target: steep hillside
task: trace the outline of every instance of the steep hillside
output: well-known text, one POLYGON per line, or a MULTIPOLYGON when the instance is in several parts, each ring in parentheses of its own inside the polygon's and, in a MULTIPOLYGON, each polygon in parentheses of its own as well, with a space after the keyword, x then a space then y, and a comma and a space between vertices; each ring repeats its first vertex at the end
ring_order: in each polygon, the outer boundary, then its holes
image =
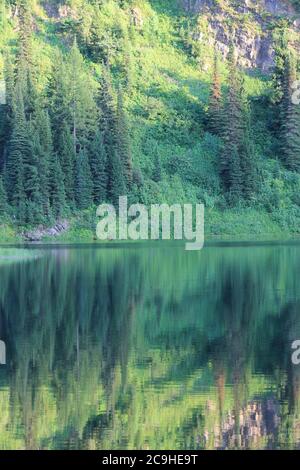
MULTIPOLYGON (((223 58, 227 58, 230 42, 234 42, 238 55, 238 61, 240 65, 246 68, 258 67, 264 71, 270 71, 274 65, 274 44, 278 27, 285 22, 291 32, 293 46, 299 50, 300 14, 296 7, 298 2, 291 3, 280 0, 263 0, 259 1, 245 0, 234 1, 228 0, 202 0, 188 1, 183 2, 186 11, 196 15, 201 15, 202 23, 206 22, 208 43, 212 44, 214 39, 223 58)), ((204 41, 204 31, 194 31, 194 37, 200 41, 204 41)))
MULTIPOLYGON (((210 236, 254 236, 297 232, 300 225, 299 174, 282 161, 277 118, 279 107, 272 73, 278 64, 276 54, 283 36, 287 37, 290 50, 298 51, 300 21, 296 2, 274 0, 250 1, 209 0, 95 1, 80 0, 58 1, 0 0, 0 77, 4 78, 4 62, 19 60, 22 37, 22 15, 29 13, 30 45, 30 71, 39 108, 50 114, 54 149, 60 166, 64 169, 59 146, 59 119, 54 106, 59 94, 53 83, 60 61, 67 75, 65 83, 67 95, 72 80, 68 74, 73 60, 78 61, 80 93, 78 112, 82 128, 76 137, 75 154, 70 157, 76 185, 85 163, 80 151, 86 152, 92 171, 91 138, 103 110, 99 102, 104 72, 108 69, 113 84, 112 99, 116 104, 118 88, 122 87, 122 107, 128 121, 130 150, 132 169, 132 181, 128 193, 131 199, 147 203, 204 202, 207 209, 207 231, 210 236), (244 83, 245 97, 249 111, 251 141, 257 167, 255 192, 247 198, 240 194, 235 201, 228 197, 220 172, 220 162, 224 153, 224 138, 209 127, 211 86, 213 78, 215 49, 224 102, 230 85, 230 68, 226 62, 232 44, 244 83), (74 50, 74 37, 80 53, 74 50)), ((83 204, 67 194, 66 180, 58 209, 56 193, 45 196, 47 211, 37 209, 31 189, 25 187, 26 201, 25 215, 20 220, 6 175, 9 159, 11 132, 6 103, 1 105, 1 171, 6 203, 0 214, 5 225, 13 223, 22 232, 27 225, 51 225, 59 218, 70 218, 82 229, 93 226, 96 198, 84 192, 87 203, 83 204)), ((26 120, 36 130, 37 111, 28 111, 26 120)), ((112 173, 106 175, 110 181, 105 200, 112 199, 112 173)), ((66 123, 72 135, 72 116, 66 116, 66 123)), ((51 156, 46 180, 51 182, 51 156)))

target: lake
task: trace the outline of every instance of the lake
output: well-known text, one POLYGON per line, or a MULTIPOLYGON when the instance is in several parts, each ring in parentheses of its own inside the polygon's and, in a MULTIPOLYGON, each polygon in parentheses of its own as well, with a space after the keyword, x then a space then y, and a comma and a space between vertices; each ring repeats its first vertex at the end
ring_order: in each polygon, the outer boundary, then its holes
POLYGON ((209 245, 199 252, 188 252, 180 245, 153 243, 149 245, 112 245, 108 247, 42 245, 21 249, 19 258, 17 249, 0 249, 0 339, 6 344, 6 365, 0 365, 0 449, 249 449, 300 448, 300 366, 293 365, 291 343, 300 337, 300 244, 221 244, 209 245))

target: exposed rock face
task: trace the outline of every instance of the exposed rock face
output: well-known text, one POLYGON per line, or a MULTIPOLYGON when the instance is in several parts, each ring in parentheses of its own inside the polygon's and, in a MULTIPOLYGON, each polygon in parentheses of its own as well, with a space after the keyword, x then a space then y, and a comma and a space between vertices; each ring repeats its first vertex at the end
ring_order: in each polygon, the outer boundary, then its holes
MULTIPOLYGON (((259 11, 265 11, 270 13, 274 15, 280 15, 284 14, 291 15, 295 14, 295 10, 291 3, 287 1, 283 0, 225 0, 224 3, 229 5, 236 10, 242 12, 246 12, 252 9, 259 11)), ((215 0, 183 0, 184 5, 187 10, 197 12, 202 11, 206 6, 213 7, 218 7, 219 3, 215 0)))
POLYGON ((50 228, 45 228, 41 226, 32 231, 24 233, 24 239, 28 241, 35 242, 40 241, 45 237, 55 237, 60 235, 67 231, 69 229, 69 225, 68 221, 60 221, 62 222, 57 222, 55 226, 50 228))
MULTIPOLYGON (((213 43, 216 39, 216 47, 226 59, 231 41, 235 47, 238 63, 245 68, 259 68, 266 72, 270 71, 274 64, 273 33, 270 25, 282 17, 286 17, 289 21, 292 28, 300 32, 300 16, 289 2, 282 0, 224 0, 223 4, 215 0, 183 0, 185 9, 193 14, 198 14, 206 17, 208 22, 211 41, 213 43)), ((202 40, 201 33, 197 38, 197 33, 195 39, 202 40)))

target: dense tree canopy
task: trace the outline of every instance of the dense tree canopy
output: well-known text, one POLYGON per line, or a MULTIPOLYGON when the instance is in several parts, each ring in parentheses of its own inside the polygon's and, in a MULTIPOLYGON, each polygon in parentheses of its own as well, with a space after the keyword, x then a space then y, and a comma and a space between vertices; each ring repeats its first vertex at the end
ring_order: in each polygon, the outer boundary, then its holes
POLYGON ((170 7, 168 23, 161 22, 161 1, 146 2, 139 7, 134 1, 105 0, 96 2, 70 0, 65 11, 60 2, 50 1, 52 11, 45 11, 52 23, 52 30, 42 17, 34 0, 1 0, 1 53, 0 72, 5 80, 6 100, 0 107, 0 169, 2 185, 2 217, 25 224, 48 224, 59 218, 90 208, 102 202, 117 202, 118 195, 127 194, 136 202, 199 201, 218 209, 253 206, 277 217, 278 208, 286 206, 296 225, 300 212, 297 195, 300 182, 300 148, 299 107, 291 103, 291 84, 297 79, 298 57, 291 45, 288 29, 281 24, 274 29, 275 65, 270 75, 249 74, 237 64, 235 46, 231 44, 229 56, 224 60, 214 40, 202 45, 191 38, 196 31, 201 32, 202 20, 189 18, 170 7), (177 37, 179 47, 175 47, 173 37, 177 37), (204 48, 211 52, 209 58, 204 48))

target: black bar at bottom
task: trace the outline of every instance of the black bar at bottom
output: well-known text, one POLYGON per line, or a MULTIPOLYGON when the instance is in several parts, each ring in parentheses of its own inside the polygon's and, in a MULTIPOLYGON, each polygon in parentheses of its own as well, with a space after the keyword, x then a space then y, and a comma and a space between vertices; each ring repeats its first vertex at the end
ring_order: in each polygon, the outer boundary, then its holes
POLYGON ((274 459, 277 465, 282 458, 285 465, 292 464, 297 457, 297 452, 283 451, 4 451, 0 452, 0 464, 7 463, 23 463, 38 464, 45 463, 50 464, 60 463, 84 465, 103 466, 103 468, 113 465, 128 468, 138 468, 144 465, 159 467, 161 466, 178 465, 182 467, 189 466, 197 467, 208 464, 212 464, 222 466, 227 462, 237 463, 246 465, 260 463, 266 461, 270 465, 274 459))

